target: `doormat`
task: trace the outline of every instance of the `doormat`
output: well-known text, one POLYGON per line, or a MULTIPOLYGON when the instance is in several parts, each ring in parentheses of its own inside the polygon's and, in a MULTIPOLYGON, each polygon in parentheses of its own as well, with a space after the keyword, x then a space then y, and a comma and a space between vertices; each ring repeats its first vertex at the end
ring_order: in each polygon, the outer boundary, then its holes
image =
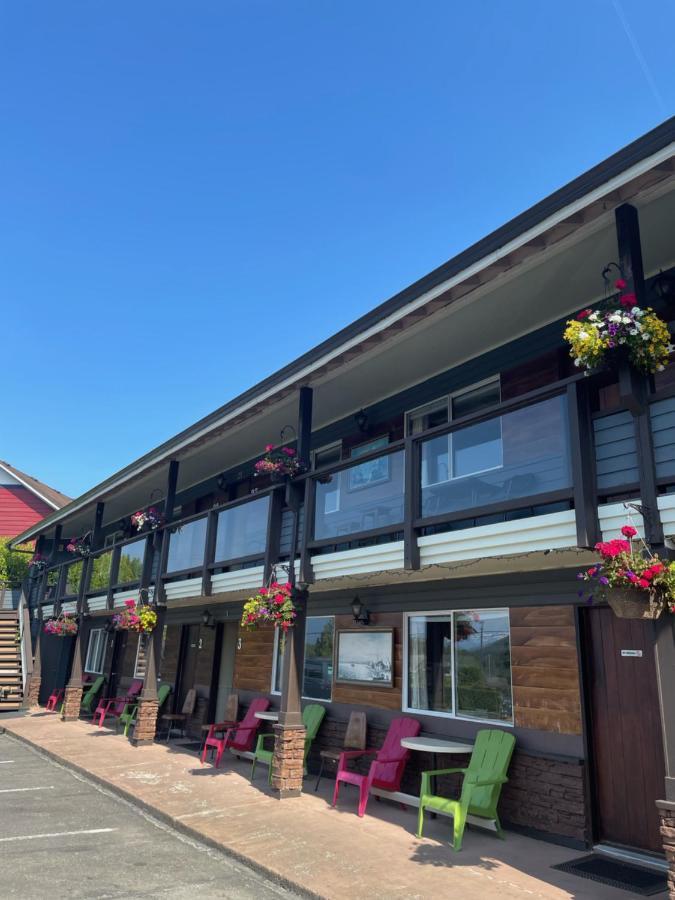
POLYGON ((551 867, 554 869, 566 872, 620 889, 644 896, 651 896, 667 890, 667 875, 599 855, 589 855, 551 867))

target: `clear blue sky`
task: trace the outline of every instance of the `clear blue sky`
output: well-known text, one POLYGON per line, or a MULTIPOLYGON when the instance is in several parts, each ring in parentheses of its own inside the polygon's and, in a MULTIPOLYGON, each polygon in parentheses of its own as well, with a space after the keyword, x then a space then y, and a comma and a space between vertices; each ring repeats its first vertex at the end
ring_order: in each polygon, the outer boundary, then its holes
POLYGON ((0 314, 3 364, 0 457, 75 496, 274 370, 667 117, 675 105, 675 4, 669 0, 498 0, 398 2, 394 0, 98 0, 5 0, 0 6, 0 314))

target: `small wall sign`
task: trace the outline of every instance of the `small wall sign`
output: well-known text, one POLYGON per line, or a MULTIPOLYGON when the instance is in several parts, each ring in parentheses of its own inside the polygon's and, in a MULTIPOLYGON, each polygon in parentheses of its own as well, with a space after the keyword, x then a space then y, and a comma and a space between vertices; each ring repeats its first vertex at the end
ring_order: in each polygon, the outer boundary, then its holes
POLYGON ((641 650, 621 649, 621 657, 643 657, 643 651, 641 650))

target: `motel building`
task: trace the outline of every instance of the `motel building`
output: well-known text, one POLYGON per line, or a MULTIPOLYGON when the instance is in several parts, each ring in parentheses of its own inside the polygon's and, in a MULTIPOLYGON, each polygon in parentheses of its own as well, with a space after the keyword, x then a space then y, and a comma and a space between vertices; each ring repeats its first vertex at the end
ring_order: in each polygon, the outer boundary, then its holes
MULTIPOLYGON (((297 795, 302 785, 302 708, 312 702, 326 710, 309 755, 305 786, 312 790, 322 747, 341 745, 352 712, 365 712, 369 747, 380 747, 392 719, 416 719, 422 735, 471 743, 482 728, 507 731, 516 742, 498 807, 502 827, 580 849, 594 847, 631 858, 675 860, 675 618, 668 610, 655 619, 621 617, 604 601, 580 596, 577 574, 597 561, 594 544, 617 537, 628 520, 664 559, 675 546, 675 361, 655 375, 643 375, 620 353, 589 373, 574 364, 563 336, 567 320, 607 300, 619 272, 641 307, 651 307, 672 326, 675 321, 675 120, 671 119, 565 186, 286 366, 19 535, 15 542, 35 541, 44 562, 34 567, 24 592, 31 619, 33 670, 24 703, 33 707, 61 688, 63 720, 79 718, 83 687, 102 676, 101 698, 123 697, 135 681, 144 683, 129 740, 139 745, 165 737, 165 716, 184 713, 171 739, 202 742, 206 725, 228 718, 228 699, 236 693, 240 719, 253 699, 263 697, 276 714, 271 789, 281 797, 297 795), (264 585, 292 579, 298 616, 284 637, 275 627, 241 628, 243 603, 264 585), (113 619, 130 599, 155 609, 158 623, 150 635, 114 628, 113 619), (268 444, 287 447, 306 465, 293 477, 255 473, 268 444), (43 623, 64 614, 77 616, 77 636, 45 634, 43 623), (139 526, 135 513, 150 509, 157 518, 139 526), (158 713, 158 689, 165 684, 171 691, 158 713)), ((419 795, 421 770, 433 768, 430 756, 412 751, 406 761, 399 792, 419 795)), ((441 766, 464 765, 467 757, 443 756, 441 766)))

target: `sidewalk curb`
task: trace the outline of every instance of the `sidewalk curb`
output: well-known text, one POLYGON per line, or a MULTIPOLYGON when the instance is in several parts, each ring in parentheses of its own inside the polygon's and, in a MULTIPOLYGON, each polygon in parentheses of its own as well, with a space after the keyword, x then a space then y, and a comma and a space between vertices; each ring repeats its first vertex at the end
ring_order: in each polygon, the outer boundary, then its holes
POLYGON ((278 885, 310 900, 328 900, 327 896, 315 892, 237 851, 176 819, 137 797, 128 791, 116 785, 47 749, 23 736, 16 733, 3 724, 0 728, 0 734, 5 734, 12 739, 27 746, 34 752, 75 772, 81 777, 107 790, 165 825, 191 839, 225 855, 278 885))

